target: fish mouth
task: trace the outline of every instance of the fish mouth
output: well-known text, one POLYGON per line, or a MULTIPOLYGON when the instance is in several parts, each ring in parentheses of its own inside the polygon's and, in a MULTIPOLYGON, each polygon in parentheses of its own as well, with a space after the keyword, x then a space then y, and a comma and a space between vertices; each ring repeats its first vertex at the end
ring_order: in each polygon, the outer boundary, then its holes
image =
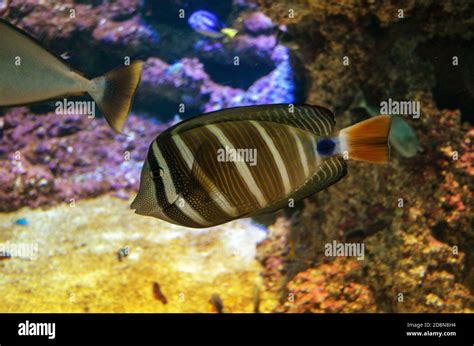
POLYGON ((145 216, 152 216, 156 217, 161 218, 163 213, 162 209, 157 207, 150 208, 150 206, 146 204, 148 203, 144 203, 143 196, 141 196, 139 192, 133 201, 130 206, 130 209, 134 211, 135 214, 145 216))
POLYGON ((130 208, 130 209, 134 211, 134 215, 135 214, 143 216, 151 216, 139 207, 135 207, 134 208, 133 203, 130 208))
POLYGON ((134 211, 135 214, 144 215, 143 212, 140 211, 140 207, 138 201, 139 194, 137 194, 137 195, 133 201, 130 206, 130 209, 134 211))

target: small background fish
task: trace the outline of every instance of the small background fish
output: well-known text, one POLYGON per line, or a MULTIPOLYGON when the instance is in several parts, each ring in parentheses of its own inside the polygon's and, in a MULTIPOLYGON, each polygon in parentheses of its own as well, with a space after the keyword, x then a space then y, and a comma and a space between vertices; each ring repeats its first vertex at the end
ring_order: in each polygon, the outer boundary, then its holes
MULTIPOLYGON (((417 153, 423 150, 414 129, 402 116, 394 115, 392 118, 392 122, 389 140, 391 145, 402 157, 411 158, 417 155, 417 153)), ((372 117, 380 114, 380 108, 368 104, 362 92, 359 92, 356 96, 353 103, 352 112, 355 117, 360 120, 366 118, 367 116, 372 117)))
POLYGON ((226 36, 233 38, 238 32, 237 30, 226 27, 215 15, 210 12, 201 10, 195 12, 190 16, 188 20, 188 24, 197 32, 205 36, 216 38, 220 38, 226 36))
POLYGON ((219 294, 215 293, 211 296, 210 302, 212 306, 214 312, 219 313, 223 313, 224 311, 224 304, 219 294))
POLYGON ((161 290, 160 284, 158 282, 154 282, 152 286, 153 290, 153 295, 155 299, 160 301, 161 303, 166 304, 168 303, 168 301, 166 297, 161 290))

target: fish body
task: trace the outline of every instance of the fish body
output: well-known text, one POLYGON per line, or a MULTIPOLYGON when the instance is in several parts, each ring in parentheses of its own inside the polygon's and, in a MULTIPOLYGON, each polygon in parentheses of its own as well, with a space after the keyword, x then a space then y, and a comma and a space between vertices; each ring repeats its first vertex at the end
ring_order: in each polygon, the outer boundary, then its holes
POLYGON ((8 260, 12 258, 11 254, 10 254, 6 252, 0 252, 0 261, 7 260, 8 260))
POLYGON ((418 152, 422 150, 422 149, 415 131, 409 123, 401 117, 397 115, 392 117, 392 125, 389 139, 391 146, 395 148, 398 153, 402 156, 406 158, 411 158, 417 155, 418 152))
POLYGON ((9 9, 10 5, 10 0, 0 0, 0 15, 3 15, 7 13, 9 9))
POLYGON ((237 30, 231 28, 227 28, 215 15, 207 11, 200 10, 193 13, 188 20, 188 23, 193 30, 205 36, 213 38, 221 38, 227 36, 233 38, 237 34, 237 30))
POLYGON ((334 184, 346 174, 346 160, 342 157, 346 151, 351 159, 375 162, 385 162, 388 156, 387 138, 390 126, 390 116, 382 116, 371 119, 334 133, 335 118, 333 114, 323 107, 306 105, 296 106, 282 104, 276 105, 241 107, 228 109, 199 116, 176 125, 161 134, 152 142, 141 173, 140 190, 131 207, 139 214, 155 217, 176 224, 194 228, 212 227, 238 218, 257 216, 275 211, 334 184))
POLYGON ((260 313, 261 296, 260 291, 260 286, 255 284, 253 293, 254 307, 254 313, 260 313))
MULTIPOLYGON (((389 139, 390 144, 402 157, 411 158, 417 155, 417 153, 423 150, 420 144, 415 131, 411 125, 404 119, 400 116, 394 115, 392 119, 391 129, 389 139)), ((369 105, 362 92, 359 92, 356 96, 353 102, 353 111, 355 111, 359 108, 364 109, 371 116, 376 116, 380 114, 380 108, 369 105)))
POLYGON ((121 248, 117 253, 117 257, 120 262, 126 257, 129 255, 129 247, 123 247, 125 248, 121 248))
POLYGON ((129 66, 122 67, 104 76, 89 80, 80 73, 69 67, 63 59, 52 54, 31 36, 3 20, 0 20, 0 106, 20 106, 76 95, 89 94, 99 106, 111 127, 116 131, 120 133, 131 107, 132 99, 139 82, 143 63, 139 61, 134 62, 129 66))
POLYGON ((166 305, 168 302, 166 297, 161 290, 159 283, 155 282, 153 284, 153 295, 155 299, 160 301, 161 303, 166 305))
POLYGON ((215 293, 211 296, 210 302, 212 306, 213 311, 217 313, 223 313, 224 311, 224 304, 219 294, 215 293))

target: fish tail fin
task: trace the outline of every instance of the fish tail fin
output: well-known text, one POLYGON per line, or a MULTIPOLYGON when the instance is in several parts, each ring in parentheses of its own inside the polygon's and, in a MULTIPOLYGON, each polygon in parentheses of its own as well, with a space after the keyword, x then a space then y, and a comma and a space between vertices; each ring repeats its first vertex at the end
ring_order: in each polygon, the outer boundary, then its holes
POLYGON ((144 63, 143 61, 134 61, 128 66, 122 67, 112 71, 105 75, 92 80, 92 86, 89 93, 98 105, 112 129, 119 133, 122 133, 123 126, 127 118, 131 108, 133 97, 140 81, 142 68, 144 63))
POLYGON ((340 154, 347 154, 349 159, 374 163, 386 163, 389 158, 389 149, 388 138, 390 131, 391 117, 387 115, 379 115, 343 129, 338 132, 340 147, 340 154))
POLYGON ((230 28, 225 28, 221 30, 221 33, 231 38, 233 38, 237 35, 238 31, 238 30, 230 28))

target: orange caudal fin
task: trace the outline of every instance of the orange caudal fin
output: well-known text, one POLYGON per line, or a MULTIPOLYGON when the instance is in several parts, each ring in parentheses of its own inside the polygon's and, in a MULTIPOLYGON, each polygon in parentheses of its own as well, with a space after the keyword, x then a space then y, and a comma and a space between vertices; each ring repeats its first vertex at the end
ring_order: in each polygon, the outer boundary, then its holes
POLYGON ((361 122, 343 129, 339 131, 339 141, 341 154, 347 154, 349 159, 374 163, 386 163, 389 158, 389 149, 388 138, 390 131, 391 117, 387 115, 380 115, 361 122))

